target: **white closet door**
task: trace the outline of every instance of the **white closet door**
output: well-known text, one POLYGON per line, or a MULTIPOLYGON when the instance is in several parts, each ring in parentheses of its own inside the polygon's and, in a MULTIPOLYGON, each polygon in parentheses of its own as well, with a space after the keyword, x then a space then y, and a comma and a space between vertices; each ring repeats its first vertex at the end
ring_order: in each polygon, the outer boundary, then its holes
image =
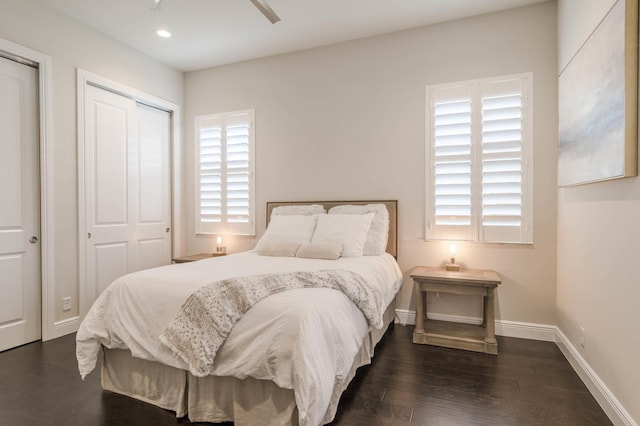
POLYGON ((138 134, 137 156, 138 160, 137 178, 138 186, 137 202, 139 206, 136 233, 139 269, 146 269, 171 263, 171 205, 170 182, 171 174, 169 153, 170 149, 170 116, 168 112, 137 104, 138 134))
POLYGON ((39 228, 40 214, 39 174, 37 70, 0 57, 0 351, 41 339, 41 290, 39 228))
POLYGON ((88 85, 85 94, 85 220, 86 234, 85 279, 88 307, 113 280, 125 274, 155 266, 169 264, 171 260, 170 215, 169 120, 168 113, 137 105, 132 99, 88 85))

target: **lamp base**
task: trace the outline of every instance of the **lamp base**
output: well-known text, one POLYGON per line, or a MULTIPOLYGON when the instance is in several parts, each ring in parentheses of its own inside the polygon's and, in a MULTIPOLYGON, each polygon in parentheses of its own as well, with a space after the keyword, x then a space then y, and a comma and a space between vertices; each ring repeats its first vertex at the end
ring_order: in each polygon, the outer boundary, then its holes
POLYGON ((445 270, 450 271, 460 271, 461 268, 459 264, 453 263, 446 263, 445 266, 445 270))

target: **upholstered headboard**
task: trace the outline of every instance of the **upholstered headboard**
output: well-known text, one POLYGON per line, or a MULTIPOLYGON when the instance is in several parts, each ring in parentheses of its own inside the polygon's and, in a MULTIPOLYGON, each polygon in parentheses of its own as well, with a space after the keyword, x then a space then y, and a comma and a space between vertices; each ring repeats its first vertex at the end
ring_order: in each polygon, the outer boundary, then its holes
POLYGON ((271 213, 274 207, 289 205, 302 205, 319 204, 323 206, 327 211, 331 208, 340 205, 355 205, 378 204, 383 204, 386 206, 389 213, 389 233, 386 251, 397 258, 398 245, 397 238, 397 200, 373 200, 369 201, 320 201, 288 202, 267 202, 266 206, 267 214, 267 225, 270 221, 271 213))

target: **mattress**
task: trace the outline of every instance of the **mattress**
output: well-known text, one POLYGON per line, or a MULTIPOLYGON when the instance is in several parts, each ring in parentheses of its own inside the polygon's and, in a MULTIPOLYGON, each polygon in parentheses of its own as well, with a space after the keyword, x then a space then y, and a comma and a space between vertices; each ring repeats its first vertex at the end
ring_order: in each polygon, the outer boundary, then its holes
MULTIPOLYGON (((129 351, 103 348, 104 353, 101 376, 104 389, 147 402, 162 408, 174 411, 177 417, 187 416, 193 422, 220 422, 233 421, 236 426, 248 426, 299 425, 299 416, 293 390, 281 388, 271 381, 255 379, 250 377, 243 379, 221 376, 195 377, 186 371, 161 364, 132 357, 129 351)), ((374 354, 374 348, 382 338, 389 325, 393 323, 396 303, 392 302, 384 314, 384 328, 371 330, 363 340, 359 351, 345 380, 335 383, 330 402, 320 423, 325 424, 330 423, 335 417, 341 395, 355 375, 357 368, 369 364, 374 354)))
MULTIPOLYGON (((293 391, 300 424, 321 424, 331 403, 336 384, 347 382, 364 344, 372 330, 361 311, 343 294, 334 289, 292 289, 271 296, 255 304, 234 327, 216 356, 211 376, 268 381, 280 388, 293 391)), ((142 271, 119 278, 103 292, 83 321, 77 335, 77 354, 80 372, 84 376, 94 368, 101 347, 125 350, 134 358, 160 364, 181 371, 188 371, 188 365, 159 342, 158 337, 174 318, 189 295, 204 285, 235 276, 308 270, 343 269, 358 273, 384 294, 385 305, 391 304, 401 284, 401 274, 395 259, 389 255, 324 260, 259 256, 253 251, 233 255, 142 271)))

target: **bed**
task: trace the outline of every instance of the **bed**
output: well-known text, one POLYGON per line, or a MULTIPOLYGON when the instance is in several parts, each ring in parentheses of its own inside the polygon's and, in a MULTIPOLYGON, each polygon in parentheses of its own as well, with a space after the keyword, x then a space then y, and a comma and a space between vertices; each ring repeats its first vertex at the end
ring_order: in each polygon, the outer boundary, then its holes
POLYGON ((101 378, 104 389, 129 396, 175 412, 177 417, 187 416, 193 422, 217 422, 232 421, 237 425, 317 425, 332 422, 340 397, 360 366, 371 363, 375 347, 394 318, 395 296, 403 279, 397 263, 397 201, 343 202, 267 203, 267 230, 254 250, 190 263, 177 264, 129 274, 114 281, 96 301, 83 321, 77 335, 77 356, 80 373, 83 377, 93 370, 102 352, 101 378), (184 312, 192 298, 203 290, 217 291, 222 283, 260 278, 279 283, 282 276, 339 276, 349 288, 343 293, 333 288, 291 288, 255 300, 231 327, 221 345, 212 351, 211 345, 198 342, 196 350, 171 345, 191 332, 177 326, 205 322, 200 311, 184 312), (310 219, 302 216, 313 217, 313 232, 291 252, 290 233, 306 230, 310 219), (353 287, 353 277, 373 295, 363 302, 361 287, 353 287), (335 240, 337 231, 349 235, 338 245, 335 240), (312 208, 321 208, 329 214, 309 214, 312 208), (380 224, 386 224, 384 240, 380 239, 380 224), (188 317, 193 322, 179 323, 188 317), (377 254, 382 243, 383 253, 377 254))

